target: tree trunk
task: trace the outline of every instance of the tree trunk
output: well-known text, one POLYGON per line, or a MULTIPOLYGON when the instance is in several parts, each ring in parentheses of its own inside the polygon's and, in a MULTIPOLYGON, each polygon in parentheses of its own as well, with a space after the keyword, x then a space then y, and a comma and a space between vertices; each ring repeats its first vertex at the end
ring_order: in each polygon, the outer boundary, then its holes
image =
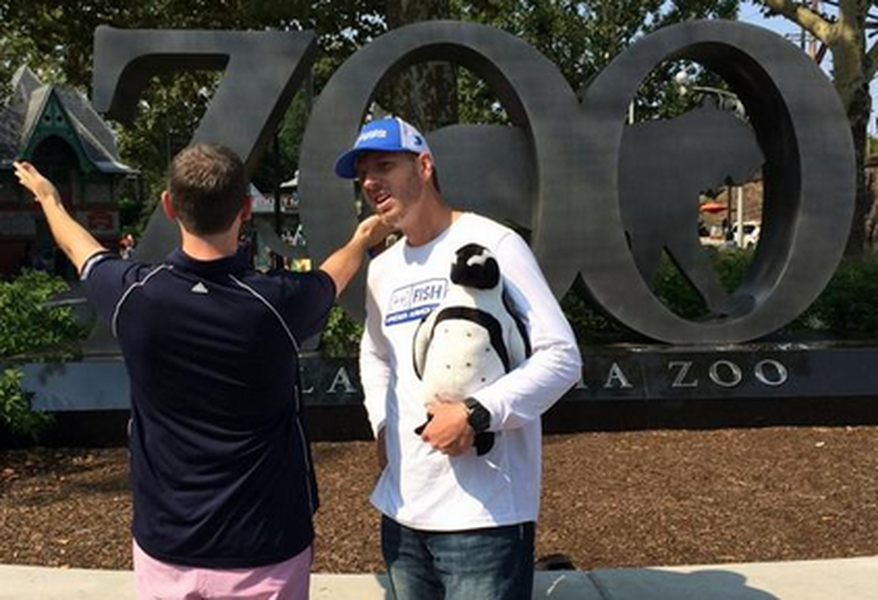
POLYGON ((833 81, 846 109, 854 144, 856 184, 854 215, 845 251, 845 256, 858 257, 864 255, 866 236, 866 220, 871 208, 870 196, 866 188, 864 171, 866 151, 867 128, 871 110, 871 98, 866 71, 866 15, 869 5, 860 1, 845 0, 839 4, 838 22, 834 26, 836 34, 829 45, 833 58, 833 81))
POLYGON ((872 197, 866 185, 865 170, 865 163, 867 144, 867 128, 871 110, 871 98, 867 82, 855 92, 848 110, 848 116, 850 123, 856 158, 856 190, 854 214, 850 233, 845 251, 846 257, 862 256, 865 252, 867 236, 866 225, 872 206, 872 197))
MULTIPOLYGON (((388 87, 382 105, 392 113, 405 119, 426 132, 458 121, 458 108, 456 67, 446 63, 421 63, 405 70, 397 75, 388 87)), ((450 14, 449 0, 386 0, 386 15, 388 28, 392 29, 420 21, 449 18, 450 14)))
POLYGON ((864 0, 842 0, 830 3, 838 7, 836 19, 828 19, 825 15, 809 10, 807 2, 792 2, 785 0, 760 0, 761 4, 769 7, 791 21, 811 30, 827 44, 833 59, 833 82, 846 110, 855 148, 856 189, 854 215, 845 251, 845 256, 860 256, 864 254, 866 240, 872 236, 871 223, 878 219, 871 205, 871 195, 866 187, 864 166, 867 150, 867 127, 871 109, 871 98, 869 90, 869 71, 867 62, 867 15, 872 3, 864 0))

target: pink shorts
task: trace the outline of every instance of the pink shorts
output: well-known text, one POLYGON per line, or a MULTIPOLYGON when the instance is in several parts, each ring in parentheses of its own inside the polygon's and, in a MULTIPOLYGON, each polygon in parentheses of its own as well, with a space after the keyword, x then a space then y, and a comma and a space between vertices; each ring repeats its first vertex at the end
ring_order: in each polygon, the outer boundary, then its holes
POLYGON ((230 598, 252 600, 308 600, 310 571, 312 559, 312 546, 287 561, 261 567, 246 569, 214 569, 180 566, 159 561, 149 556, 134 541, 133 550, 136 596, 137 600, 214 600, 230 598))

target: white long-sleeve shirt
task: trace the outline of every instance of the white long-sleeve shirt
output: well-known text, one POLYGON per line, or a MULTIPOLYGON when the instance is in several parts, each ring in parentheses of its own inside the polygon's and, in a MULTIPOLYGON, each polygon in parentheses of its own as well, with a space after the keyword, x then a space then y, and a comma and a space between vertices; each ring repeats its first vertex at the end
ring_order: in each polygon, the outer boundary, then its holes
POLYGON ((581 359, 574 335, 526 243, 510 229, 472 213, 464 213, 438 237, 424 246, 411 247, 403 239, 370 263, 368 276, 366 326, 361 345, 360 368, 367 410, 374 433, 385 428, 388 462, 370 499, 382 513, 407 526, 423 530, 452 531, 535 521, 539 511, 541 467, 541 415, 580 379, 581 359), (498 261, 505 291, 528 333, 533 354, 511 372, 472 395, 491 413, 491 431, 497 432, 493 450, 481 457, 472 450, 459 457, 448 457, 422 441, 413 430, 425 422, 425 395, 413 364, 413 336, 420 320, 441 302, 450 284, 449 273, 456 249, 472 241, 489 249, 498 261))

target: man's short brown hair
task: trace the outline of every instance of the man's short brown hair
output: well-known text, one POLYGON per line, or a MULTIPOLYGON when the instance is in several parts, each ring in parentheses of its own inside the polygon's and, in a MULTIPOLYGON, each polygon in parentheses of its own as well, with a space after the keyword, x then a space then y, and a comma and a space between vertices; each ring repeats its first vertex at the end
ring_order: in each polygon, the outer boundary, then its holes
POLYGON ((227 231, 242 207, 247 191, 247 182, 242 161, 233 151, 219 144, 198 143, 184 149, 175 156, 169 168, 168 185, 172 206, 179 220, 188 232, 198 235, 210 235, 227 231))

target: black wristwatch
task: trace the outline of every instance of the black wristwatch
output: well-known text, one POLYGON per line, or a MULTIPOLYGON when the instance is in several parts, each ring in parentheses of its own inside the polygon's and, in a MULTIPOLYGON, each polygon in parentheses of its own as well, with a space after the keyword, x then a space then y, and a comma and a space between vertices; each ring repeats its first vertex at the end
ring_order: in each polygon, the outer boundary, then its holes
POLYGON ((479 402, 474 398, 470 397, 463 400, 468 414, 467 419, 469 424, 477 434, 487 431, 491 423, 491 416, 488 410, 479 402))

